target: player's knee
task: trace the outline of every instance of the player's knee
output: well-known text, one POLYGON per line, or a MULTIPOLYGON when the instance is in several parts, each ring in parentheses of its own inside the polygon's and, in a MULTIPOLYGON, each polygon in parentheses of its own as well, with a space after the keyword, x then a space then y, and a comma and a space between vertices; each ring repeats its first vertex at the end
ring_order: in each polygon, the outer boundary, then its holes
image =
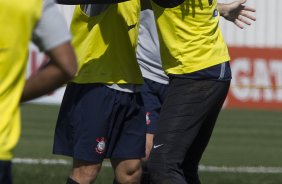
POLYGON ((77 183, 82 184, 88 184, 92 183, 96 179, 99 172, 101 168, 101 164, 96 164, 98 165, 82 166, 73 168, 71 175, 71 178, 77 182, 77 183))
POLYGON ((120 172, 117 174, 116 179, 119 182, 117 183, 124 184, 139 184, 140 182, 141 175, 142 173, 142 169, 140 164, 130 167, 128 167, 123 171, 125 172, 120 172))
POLYGON ((125 173, 116 177, 116 178, 118 182, 118 183, 123 184, 138 184, 140 183, 141 175, 142 172, 141 169, 137 171, 136 171, 133 173, 125 173))

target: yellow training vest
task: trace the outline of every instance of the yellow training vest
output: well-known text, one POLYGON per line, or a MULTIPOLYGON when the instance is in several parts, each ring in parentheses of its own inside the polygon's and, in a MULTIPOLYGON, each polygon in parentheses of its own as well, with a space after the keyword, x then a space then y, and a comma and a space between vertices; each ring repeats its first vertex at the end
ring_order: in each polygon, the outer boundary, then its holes
POLYGON ((77 75, 73 81, 77 83, 88 83, 127 84, 125 83, 134 84, 142 84, 143 82, 142 75, 138 66, 136 56, 136 50, 139 22, 140 4, 139 0, 132 0, 116 4, 111 4, 108 8, 98 15, 90 17, 84 13, 80 6, 77 6, 75 10, 71 25, 71 29, 73 36, 73 43, 77 56, 79 64, 79 70, 77 75))
POLYGON ((218 25, 219 21, 219 13, 217 9, 217 0, 213 0, 211 5, 208 0, 186 0, 181 4, 172 8, 163 8, 152 1, 152 6, 155 14, 158 30, 160 42, 160 48, 163 67, 168 74, 184 74, 194 72, 230 60, 227 47, 225 43, 221 32, 218 25))
POLYGON ((35 25, 41 15, 42 5, 42 0, 26 0, 22 1, 14 0, 0 0, 0 26, 1 24, 0 33, 0 160, 12 160, 12 152, 16 144, 17 144, 20 133, 20 117, 19 102, 22 92, 25 80, 25 74, 27 58, 28 45, 35 25))

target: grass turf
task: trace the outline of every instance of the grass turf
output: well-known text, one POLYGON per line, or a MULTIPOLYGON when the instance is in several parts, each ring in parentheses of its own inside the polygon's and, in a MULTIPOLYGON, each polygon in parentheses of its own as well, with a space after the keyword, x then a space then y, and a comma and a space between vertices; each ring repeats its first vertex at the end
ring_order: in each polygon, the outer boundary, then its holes
MULTIPOLYGON (((276 167, 282 167, 282 113, 277 111, 249 110, 236 110, 223 110, 220 115, 210 142, 202 160, 201 164, 205 165, 220 166, 228 166, 232 167, 239 166, 253 166, 276 167)), ((55 123, 59 108, 58 106, 37 105, 31 104, 26 104, 22 106, 22 133, 20 141, 15 151, 15 157, 23 158, 68 159, 65 157, 52 155, 52 146, 55 123)), ((63 184, 70 170, 71 165, 43 165, 13 164, 14 184, 63 184)), ((200 176, 203 184, 282 184, 282 173, 275 174, 263 173, 265 174, 243 173, 200 172, 200 176)), ((97 184, 112 184, 113 174, 109 167, 103 167, 102 171, 98 177, 97 184)))

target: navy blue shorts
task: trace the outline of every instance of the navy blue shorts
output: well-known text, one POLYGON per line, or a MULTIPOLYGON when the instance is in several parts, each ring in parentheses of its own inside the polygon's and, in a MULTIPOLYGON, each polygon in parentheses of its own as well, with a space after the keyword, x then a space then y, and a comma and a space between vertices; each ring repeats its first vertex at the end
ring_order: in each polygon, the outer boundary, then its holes
POLYGON ((162 105, 165 98, 168 86, 168 85, 156 82, 149 79, 144 78, 144 83, 142 87, 141 93, 144 103, 146 114, 147 133, 154 134, 155 134, 156 130, 156 122, 158 121, 161 108, 162 105))
POLYGON ((127 93, 109 88, 102 84, 78 84, 72 83, 67 86, 59 114, 56 127, 54 140, 53 153, 63 155, 70 156, 76 159, 101 163, 104 158, 125 159, 143 158, 145 154, 145 134, 146 130, 145 115, 142 98, 140 93, 127 93))

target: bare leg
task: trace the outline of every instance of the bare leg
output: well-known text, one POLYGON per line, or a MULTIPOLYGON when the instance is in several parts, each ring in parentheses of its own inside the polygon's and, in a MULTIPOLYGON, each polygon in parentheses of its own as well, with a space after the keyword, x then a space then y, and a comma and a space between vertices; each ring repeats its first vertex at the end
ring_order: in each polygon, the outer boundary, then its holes
POLYGON ((139 159, 129 159, 125 160, 121 159, 112 159, 111 161, 115 174, 116 178, 116 182, 120 183, 121 184, 139 184, 140 182, 141 172, 142 174, 141 160, 139 159))
POLYGON ((97 163, 89 162, 81 160, 74 159, 73 162, 73 166, 72 171, 70 175, 70 178, 76 182, 80 184, 91 184, 96 178, 101 168, 101 163, 97 163))

